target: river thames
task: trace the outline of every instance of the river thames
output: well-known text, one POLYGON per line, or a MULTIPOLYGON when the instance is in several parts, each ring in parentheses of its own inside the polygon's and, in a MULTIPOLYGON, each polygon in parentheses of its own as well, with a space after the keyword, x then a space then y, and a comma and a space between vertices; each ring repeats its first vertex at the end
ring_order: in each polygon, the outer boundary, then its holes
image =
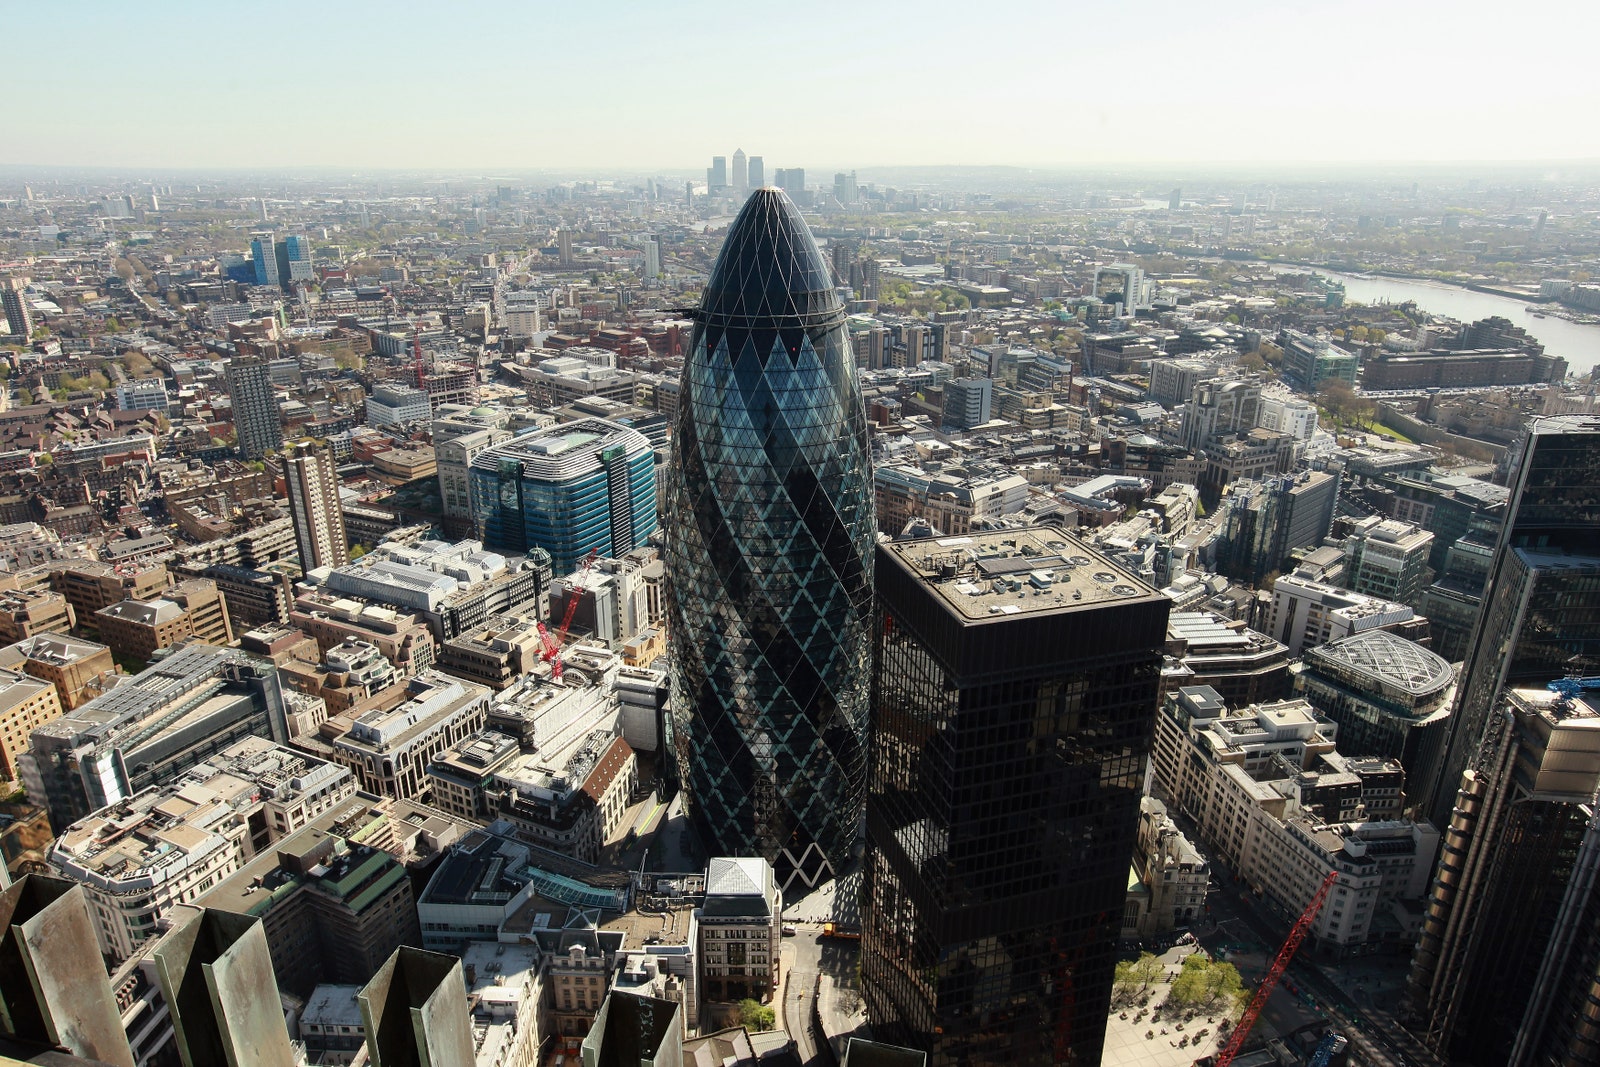
POLYGON ((1360 276, 1318 268, 1318 273, 1338 279, 1344 284, 1347 301, 1374 304, 1386 301, 1395 304, 1413 301, 1425 311, 1467 322, 1498 315, 1522 326, 1543 344, 1547 353, 1566 358, 1571 373, 1582 376, 1600 364, 1600 326, 1582 325, 1551 316, 1539 318, 1526 310, 1529 305, 1524 301, 1474 291, 1443 283, 1376 276, 1360 276))

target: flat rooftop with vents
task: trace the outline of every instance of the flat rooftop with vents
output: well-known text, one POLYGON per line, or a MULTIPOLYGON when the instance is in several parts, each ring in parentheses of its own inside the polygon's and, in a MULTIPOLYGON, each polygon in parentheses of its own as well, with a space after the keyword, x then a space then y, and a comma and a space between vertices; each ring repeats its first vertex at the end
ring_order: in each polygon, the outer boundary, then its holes
POLYGON ((930 585, 957 615, 969 623, 1013 615, 1065 612, 1117 602, 1156 598, 1160 594, 1074 537, 1051 527, 1003 530, 956 537, 889 543, 882 547, 930 585))

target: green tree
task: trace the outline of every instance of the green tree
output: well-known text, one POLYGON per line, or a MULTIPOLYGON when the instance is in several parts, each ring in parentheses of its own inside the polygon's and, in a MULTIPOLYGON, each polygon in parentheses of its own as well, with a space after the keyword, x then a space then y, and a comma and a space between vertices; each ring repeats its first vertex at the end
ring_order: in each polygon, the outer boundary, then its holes
POLYGON ((1209 962, 1203 953, 1196 952, 1185 958, 1180 973, 1173 981, 1169 999, 1183 1006, 1194 1007, 1204 1002, 1208 999, 1206 973, 1209 962))
POLYGON ((1132 965, 1133 975, 1138 980, 1142 987, 1146 987, 1160 979, 1164 973, 1165 967, 1157 956, 1149 952, 1143 952, 1138 959, 1132 965))
POLYGON ((1230 963, 1213 961, 1205 970, 1205 988, 1213 1001, 1224 1000, 1231 1001, 1236 1000, 1239 994, 1243 992, 1243 984, 1236 967, 1230 963))
POLYGON ((1361 401, 1350 385, 1341 379, 1325 380, 1316 392, 1317 403, 1334 418, 1337 424, 1344 425, 1353 420, 1361 401))
POLYGON ((738 1006, 740 1022, 746 1029, 755 1032, 772 1030, 775 1026, 776 1016, 774 1009, 755 1000, 747 998, 739 1002, 738 1006))
POLYGON ((1231 1013, 1242 1009, 1248 1002, 1249 996, 1234 965, 1211 960, 1202 952, 1196 952, 1185 958, 1181 972, 1173 983, 1169 1001, 1186 1008, 1203 1008, 1231 1013))

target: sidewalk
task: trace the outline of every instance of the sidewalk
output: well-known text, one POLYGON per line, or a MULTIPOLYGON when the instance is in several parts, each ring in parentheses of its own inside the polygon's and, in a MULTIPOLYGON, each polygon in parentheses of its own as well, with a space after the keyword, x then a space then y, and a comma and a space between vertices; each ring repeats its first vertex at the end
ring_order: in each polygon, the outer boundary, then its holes
POLYGON ((815 1010, 820 1021, 822 1031, 832 1051, 835 1064, 843 1061, 845 1049, 851 1036, 870 1040, 871 1032, 867 1022, 864 1003, 858 991, 841 983, 831 975, 823 974, 820 978, 816 994, 815 1010))

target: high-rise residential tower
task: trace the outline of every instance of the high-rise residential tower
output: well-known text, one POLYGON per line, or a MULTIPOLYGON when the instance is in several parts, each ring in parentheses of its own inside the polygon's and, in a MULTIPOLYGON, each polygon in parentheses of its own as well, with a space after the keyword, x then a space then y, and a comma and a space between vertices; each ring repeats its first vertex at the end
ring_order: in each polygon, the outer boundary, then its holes
POLYGON ((27 338, 32 336, 33 324, 31 309, 24 292, 24 284, 21 279, 9 278, 0 278, 0 309, 3 313, 9 335, 27 338))
POLYGON ((266 362, 260 359, 235 357, 228 362, 225 371, 232 405, 238 447, 241 457, 246 460, 257 460, 282 445, 282 432, 278 409, 266 362))
POLYGON ((668 483, 665 525, 676 756, 692 817, 713 854, 763 856, 774 864, 781 886, 810 885, 857 853, 867 734, 874 520, 867 423, 841 304, 823 257, 789 198, 773 188, 753 192, 729 231, 698 311, 682 382, 668 483))
POLYGON ((1460 687, 1439 776, 1432 784, 1428 815, 1437 826, 1448 826, 1463 771, 1469 766, 1502 689, 1516 685, 1543 685, 1573 672, 1589 676, 1600 674, 1600 534, 1600 415, 1562 415, 1534 419, 1522 446, 1504 522, 1483 597, 1483 605, 1460 673, 1460 687))
POLYGON ((252 235, 251 246, 251 254, 255 270, 255 284, 279 286, 282 281, 273 235, 268 231, 252 235))
POLYGON ((310 243, 305 236, 291 234, 276 243, 275 250, 280 282, 286 287, 297 282, 308 282, 314 279, 311 257, 310 243))
POLYGON ((338 567, 350 562, 343 511, 339 496, 339 484, 332 450, 323 442, 303 439, 290 444, 285 452, 284 471, 290 512, 292 517, 302 570, 308 572, 319 567, 338 567))
POLYGON ((646 234, 640 239, 641 248, 643 252, 644 260, 641 273, 644 280, 650 282, 658 280, 661 273, 660 244, 659 240, 655 234, 646 234))
POLYGON ((867 847, 863 870, 862 991, 875 1038, 926 1050, 933 1065, 978 1064, 1048 1065, 1100 1063, 1128 877, 1153 729, 1170 601, 1068 535, 1042 527, 978 533, 963 537, 882 543, 877 546, 877 661, 866 807, 867 847))

